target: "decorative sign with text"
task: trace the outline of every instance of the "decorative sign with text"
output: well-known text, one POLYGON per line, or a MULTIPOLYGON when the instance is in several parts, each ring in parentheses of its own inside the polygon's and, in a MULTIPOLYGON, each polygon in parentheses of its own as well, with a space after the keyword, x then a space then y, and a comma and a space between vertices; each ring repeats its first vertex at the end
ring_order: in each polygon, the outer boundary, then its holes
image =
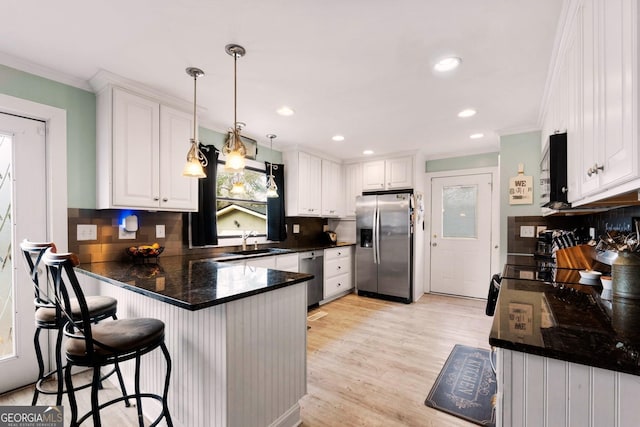
POLYGON ((511 205, 526 204, 533 204, 533 180, 532 176, 517 175, 518 176, 510 178, 509 185, 509 202, 511 205))

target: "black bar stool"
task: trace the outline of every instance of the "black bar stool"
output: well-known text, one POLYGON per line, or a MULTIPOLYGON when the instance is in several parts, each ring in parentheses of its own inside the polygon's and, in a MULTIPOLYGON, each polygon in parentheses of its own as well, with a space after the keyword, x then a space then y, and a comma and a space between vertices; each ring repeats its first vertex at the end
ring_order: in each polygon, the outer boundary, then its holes
MULTIPOLYGON (((56 394, 56 404, 61 405, 63 394, 67 392, 64 388, 63 372, 64 368, 61 352, 63 333, 63 327, 66 321, 56 309, 48 294, 52 293, 54 289, 48 289, 48 276, 45 283, 40 282, 39 266, 45 252, 49 247, 55 252, 55 244, 51 242, 32 242, 25 239, 20 245, 29 273, 34 285, 35 325, 34 344, 39 370, 38 378, 35 384, 32 405, 36 405, 39 394, 56 394), (55 356, 55 368, 46 374, 39 338, 40 332, 44 330, 57 330, 55 356), (56 374, 57 386, 55 391, 45 388, 43 383, 56 374)), ((104 296, 86 296, 90 319, 93 323, 109 318, 117 319, 116 313, 117 309, 117 300, 113 298, 104 296)), ((123 396, 127 395, 120 371, 116 364, 113 370, 106 374, 102 379, 104 379, 112 374, 117 373, 123 396)), ((76 299, 71 299, 72 315, 78 321, 81 317, 80 308, 76 299)), ((90 383, 76 387, 76 390, 89 387, 90 383)), ((125 405, 130 406, 127 399, 125 405)))
POLYGON ((56 310, 60 311, 67 321, 64 327, 64 333, 68 338, 65 343, 64 349, 67 361, 65 375, 72 416, 71 427, 77 426, 91 416, 95 427, 101 426, 100 410, 114 403, 130 398, 136 398, 139 426, 144 427, 141 398, 151 398, 160 401, 163 409, 157 419, 152 422, 150 427, 155 426, 164 418, 169 427, 173 426, 168 407, 167 398, 171 369, 171 359, 164 341, 164 323, 158 319, 146 318, 122 319, 94 324, 89 314, 88 304, 75 274, 74 267, 79 264, 77 256, 71 253, 59 254, 48 248, 43 258, 54 285, 56 310), (98 391, 100 383, 100 367, 132 359, 135 359, 135 392, 130 395, 116 398, 102 404, 98 403, 98 391), (163 395, 140 392, 140 357, 158 348, 162 350, 167 365, 163 395), (78 413, 71 373, 72 365, 93 368, 93 378, 91 390, 91 410, 78 419, 78 413), (71 300, 72 295, 77 299, 81 314, 81 320, 76 320, 72 313, 73 307, 71 300))

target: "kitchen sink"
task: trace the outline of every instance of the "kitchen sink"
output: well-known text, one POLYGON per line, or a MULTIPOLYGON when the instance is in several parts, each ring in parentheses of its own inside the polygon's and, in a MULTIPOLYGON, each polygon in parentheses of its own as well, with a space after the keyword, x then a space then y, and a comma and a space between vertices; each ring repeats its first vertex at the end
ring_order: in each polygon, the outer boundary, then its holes
POLYGON ((236 251, 232 251, 228 252, 229 254, 247 256, 254 255, 267 254, 271 253, 276 254, 291 252, 289 250, 277 248, 262 248, 260 249, 252 249, 236 251))

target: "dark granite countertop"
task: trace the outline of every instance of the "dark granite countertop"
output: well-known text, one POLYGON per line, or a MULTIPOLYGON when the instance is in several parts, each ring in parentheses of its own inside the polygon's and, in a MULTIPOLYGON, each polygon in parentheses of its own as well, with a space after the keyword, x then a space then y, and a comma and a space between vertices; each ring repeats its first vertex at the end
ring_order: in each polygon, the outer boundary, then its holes
POLYGON ((76 267, 77 271, 107 282, 173 305, 190 310, 198 310, 310 280, 313 276, 308 274, 288 272, 256 267, 242 266, 220 262, 216 262, 216 258, 203 258, 183 256, 166 256, 157 258, 157 263, 134 264, 130 261, 115 261, 84 264, 76 267))
POLYGON ((530 276, 531 268, 507 266, 504 272, 489 340, 491 345, 503 348, 640 376, 640 301, 612 298, 610 290, 603 290, 599 280, 589 281, 581 280, 577 270, 552 269, 550 278, 546 273, 536 278, 530 276))

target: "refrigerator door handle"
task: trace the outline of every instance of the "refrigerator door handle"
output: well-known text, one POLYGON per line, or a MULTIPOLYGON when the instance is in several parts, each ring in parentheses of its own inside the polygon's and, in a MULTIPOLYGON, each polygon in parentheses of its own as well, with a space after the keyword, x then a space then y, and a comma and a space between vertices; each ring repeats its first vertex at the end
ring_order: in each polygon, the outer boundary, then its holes
POLYGON ((377 220, 377 210, 378 209, 374 208, 372 218, 372 242, 373 264, 377 264, 376 244, 377 238, 377 230, 376 226, 377 220))
POLYGON ((374 248, 376 255, 376 259, 375 263, 380 265, 381 261, 380 248, 380 212, 377 206, 376 205, 375 216, 375 222, 374 226, 375 234, 375 239, 374 248))

